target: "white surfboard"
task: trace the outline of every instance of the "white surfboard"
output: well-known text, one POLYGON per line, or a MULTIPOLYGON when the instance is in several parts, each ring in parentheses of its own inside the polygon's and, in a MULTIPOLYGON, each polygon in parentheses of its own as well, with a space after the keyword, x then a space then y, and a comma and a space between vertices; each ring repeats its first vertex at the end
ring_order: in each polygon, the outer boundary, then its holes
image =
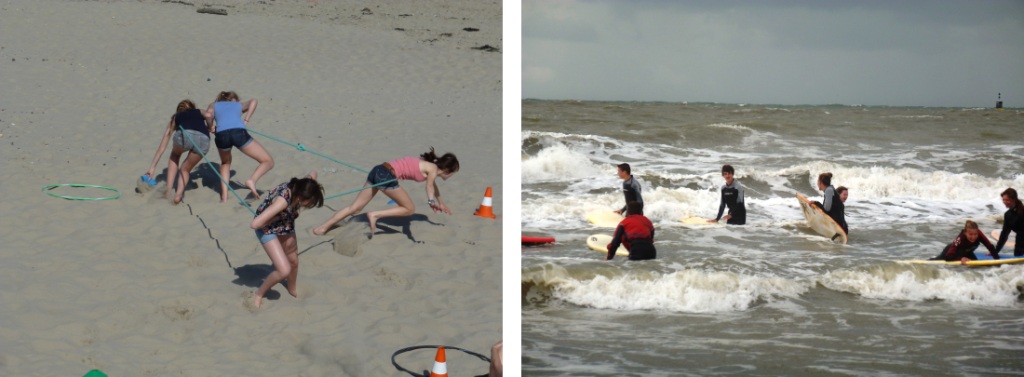
MULTIPOLYGON (((597 234, 587 237, 587 246, 592 250, 607 254, 608 250, 607 245, 611 243, 613 237, 605 234, 597 234)), ((616 255, 628 257, 629 254, 624 245, 621 245, 616 251, 616 255)))
POLYGON ((596 226, 604 228, 615 228, 623 219, 624 217, 612 211, 604 210, 600 210, 598 211, 591 212, 586 215, 587 221, 596 226))
MULTIPOLYGON (((992 230, 990 234, 992 236, 991 237, 990 241, 994 244, 998 241, 1001 230, 995 229, 997 230, 992 230)), ((1007 241, 1004 246, 1012 249, 1013 248, 1015 247, 1015 242, 1007 240, 1007 241)), ((1012 250, 1011 249, 1011 254, 1012 254, 1012 250)), ((1011 234, 1013 233, 1012 231, 1011 234)))
POLYGON ((812 206, 810 201, 802 195, 797 192, 796 196, 799 200, 802 211, 808 224, 815 232, 824 236, 838 243, 846 244, 848 240, 847 234, 843 230, 841 226, 830 217, 821 209, 815 206, 812 206))

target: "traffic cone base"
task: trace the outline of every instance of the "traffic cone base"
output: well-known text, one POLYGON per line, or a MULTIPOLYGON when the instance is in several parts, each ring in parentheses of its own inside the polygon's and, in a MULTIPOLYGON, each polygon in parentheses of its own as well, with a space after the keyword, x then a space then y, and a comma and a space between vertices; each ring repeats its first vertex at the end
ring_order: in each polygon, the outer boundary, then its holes
POLYGON ((474 215, 487 218, 496 219, 496 215, 493 214, 492 203, 492 190, 491 186, 486 188, 485 195, 479 208, 474 214, 474 215))

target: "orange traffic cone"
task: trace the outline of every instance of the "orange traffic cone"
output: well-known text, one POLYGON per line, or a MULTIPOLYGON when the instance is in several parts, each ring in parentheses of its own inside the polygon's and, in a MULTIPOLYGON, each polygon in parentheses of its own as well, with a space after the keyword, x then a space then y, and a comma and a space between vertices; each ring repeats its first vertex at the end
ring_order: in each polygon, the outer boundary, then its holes
POLYGON ((478 210, 473 214, 477 216, 492 218, 496 220, 496 216, 492 212, 492 187, 487 187, 482 203, 478 210))
POLYGON ((435 359, 435 361, 430 374, 430 377, 447 377, 448 375, 446 365, 446 358, 445 354, 444 347, 439 347, 435 359))

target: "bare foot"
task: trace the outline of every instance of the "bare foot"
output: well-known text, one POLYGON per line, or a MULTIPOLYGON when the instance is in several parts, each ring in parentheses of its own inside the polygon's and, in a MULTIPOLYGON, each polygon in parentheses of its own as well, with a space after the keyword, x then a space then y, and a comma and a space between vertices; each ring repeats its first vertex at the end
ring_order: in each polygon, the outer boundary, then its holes
POLYGON ((174 203, 176 204, 180 203, 183 199, 183 192, 178 194, 177 194, 174 199, 174 203))
POLYGON ((220 201, 221 203, 225 203, 227 201, 227 197, 226 195, 222 195, 220 201))
POLYGON ((262 296, 260 295, 256 295, 254 291, 253 296, 253 307, 258 310, 261 306, 262 300, 262 296))
POLYGON ((296 298, 300 297, 298 295, 297 289, 288 289, 289 294, 296 298))
POLYGON ((370 237, 372 238, 373 234, 377 233, 376 232, 376 222, 378 218, 374 216, 372 212, 368 213, 367 212, 367 216, 370 228, 370 237))
POLYGON ((251 190, 251 195, 257 199, 261 198, 260 197, 259 193, 255 187, 255 182, 250 179, 251 180, 246 180, 244 183, 247 188, 251 190))
POLYGON ((318 236, 322 236, 326 234, 326 228, 320 227, 316 227, 318 228, 314 228, 312 231, 313 234, 318 236))

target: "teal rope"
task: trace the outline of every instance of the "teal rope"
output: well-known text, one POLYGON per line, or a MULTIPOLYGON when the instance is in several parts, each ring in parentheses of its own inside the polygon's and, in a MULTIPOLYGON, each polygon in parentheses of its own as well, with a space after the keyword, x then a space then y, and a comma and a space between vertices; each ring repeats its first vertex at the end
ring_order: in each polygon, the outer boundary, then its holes
POLYGON ((306 148, 303 144, 293 144, 275 137, 250 129, 247 129, 249 132, 266 137, 284 144, 289 145, 301 151, 308 152, 321 157, 344 165, 361 172, 365 173, 369 173, 369 171, 355 166, 320 153, 306 148))
POLYGON ((393 179, 387 181, 372 185, 368 186, 365 186, 361 188, 348 191, 333 195, 323 198, 326 200, 354 193, 370 188, 373 188, 391 183, 397 181, 397 179, 393 179))
MULTIPOLYGON (((230 182, 224 179, 224 177, 220 175, 218 169, 215 169, 212 163, 208 158, 206 154, 200 151, 196 150, 203 158, 214 172, 226 186, 247 209, 256 217, 256 211, 246 202, 244 200, 235 190, 230 187, 230 182)), ((185 130, 180 124, 179 127, 182 131, 183 135, 185 135, 194 146, 198 145, 185 130)), ((169 182, 173 182, 173 180, 169 180, 169 182)), ((167 189, 171 189, 170 187, 167 189)))
MULTIPOLYGON (((365 173, 369 173, 369 171, 331 157, 309 149, 300 143, 301 144, 294 144, 272 136, 247 128, 249 132, 254 133, 293 147, 301 151, 308 152, 321 157, 341 164, 349 167, 355 170, 365 173)), ((326 200, 355 193, 370 188, 372 188, 388 184, 397 181, 397 179, 393 179, 373 185, 351 190, 328 196, 324 198, 326 200)))

